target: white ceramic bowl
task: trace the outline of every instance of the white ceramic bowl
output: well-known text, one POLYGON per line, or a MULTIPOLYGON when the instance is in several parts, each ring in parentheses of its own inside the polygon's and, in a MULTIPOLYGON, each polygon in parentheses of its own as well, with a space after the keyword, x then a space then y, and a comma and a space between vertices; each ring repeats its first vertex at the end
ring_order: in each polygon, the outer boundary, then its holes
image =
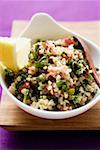
MULTIPOLYGON (((28 25, 24 31, 19 35, 22 37, 26 37, 31 38, 33 42, 37 39, 41 38, 42 39, 57 39, 66 37, 68 35, 72 35, 76 36, 80 38, 84 41, 85 41, 88 46, 90 51, 91 51, 91 55, 94 61, 95 66, 99 67, 100 69, 100 52, 99 47, 92 42, 81 36, 73 32, 68 29, 65 28, 57 23, 52 17, 47 14, 43 13, 37 13, 39 14, 35 14, 31 19, 28 25)), ((36 116, 49 119, 60 119, 69 118, 80 114, 86 111, 96 104, 100 99, 100 94, 98 94, 87 104, 86 105, 76 109, 70 111, 58 112, 41 110, 33 108, 25 104, 20 101, 9 92, 4 81, 3 73, 1 73, 0 77, 0 81, 3 88, 7 94, 20 108, 29 113, 36 116)))

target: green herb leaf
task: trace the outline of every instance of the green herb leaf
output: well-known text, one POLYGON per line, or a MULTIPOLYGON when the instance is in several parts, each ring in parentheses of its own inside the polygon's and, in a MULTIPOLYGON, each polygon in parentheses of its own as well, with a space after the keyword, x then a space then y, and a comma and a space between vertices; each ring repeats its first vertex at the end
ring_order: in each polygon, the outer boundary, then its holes
POLYGON ((48 64, 48 60, 46 56, 44 56, 37 62, 35 62, 35 66, 38 68, 41 68, 48 64))
POLYGON ((46 41, 41 39, 37 39, 36 42, 36 43, 41 42, 46 42, 46 41))
POLYGON ((33 55, 34 59, 34 61, 37 61, 38 59, 38 52, 37 51, 39 47, 39 45, 36 45, 35 48, 33 55))
POLYGON ((15 74, 12 70, 8 69, 5 69, 4 72, 6 82, 9 87, 14 80, 15 74))
POLYGON ((46 78, 45 74, 42 74, 38 76, 37 79, 39 81, 40 81, 44 82, 46 79, 46 78))
POLYGON ((100 71, 100 69, 99 68, 95 68, 97 72, 100 71))
POLYGON ((89 81, 86 79, 84 79, 82 83, 85 85, 89 84, 89 81))
POLYGON ((60 80, 56 82, 57 86, 59 89, 60 90, 66 91, 68 87, 67 88, 67 84, 66 80, 60 80))

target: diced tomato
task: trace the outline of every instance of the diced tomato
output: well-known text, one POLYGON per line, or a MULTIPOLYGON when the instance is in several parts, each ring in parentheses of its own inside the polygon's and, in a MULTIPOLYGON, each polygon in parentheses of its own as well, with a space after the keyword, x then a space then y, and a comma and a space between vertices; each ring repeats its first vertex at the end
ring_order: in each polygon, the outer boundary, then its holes
POLYGON ((45 49, 48 49, 48 44, 46 42, 45 49))
POLYGON ((67 59, 69 57, 66 55, 62 55, 64 56, 62 57, 67 59))
POLYGON ((78 58, 80 58, 80 53, 77 54, 78 58))
POLYGON ((54 73, 58 71, 56 70, 50 69, 46 70, 49 72, 53 72, 54 73))
POLYGON ((47 74, 47 78, 50 76, 54 77, 56 74, 56 72, 51 71, 53 70, 48 70, 49 73, 47 74))
POLYGON ((72 58, 72 54, 67 54, 68 59, 69 58, 72 58))
POLYGON ((26 82, 19 88, 19 92, 21 92, 21 90, 25 88, 29 88, 30 86, 29 82, 26 82))
POLYGON ((52 48, 50 46, 49 51, 52 52, 52 48))
POLYGON ((65 38, 64 39, 64 43, 67 45, 75 44, 75 41, 71 39, 65 38))
POLYGON ((89 70, 87 69, 86 68, 85 74, 88 75, 89 74, 89 70))
POLYGON ((29 82, 25 82, 23 85, 24 88, 29 88, 30 87, 29 82))
POLYGON ((52 90, 50 91, 51 95, 54 95, 54 91, 52 90))

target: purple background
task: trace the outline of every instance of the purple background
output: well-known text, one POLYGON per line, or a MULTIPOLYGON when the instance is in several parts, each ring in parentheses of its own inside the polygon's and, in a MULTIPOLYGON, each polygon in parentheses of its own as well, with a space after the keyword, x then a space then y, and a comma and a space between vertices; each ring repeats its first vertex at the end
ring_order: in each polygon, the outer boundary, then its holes
MULTIPOLYGON (((46 12, 53 16, 56 20, 63 21, 83 21, 100 20, 100 1, 98 0, 53 0, 23 0, 0 0, 0 36, 10 36, 10 33, 13 20, 18 19, 30 19, 33 14, 37 12, 46 12)), ((100 150, 100 139, 96 133, 82 133, 83 138, 81 137, 80 132, 74 133, 75 132, 58 133, 47 133, 31 132, 33 133, 27 132, 22 132, 24 133, 16 132, 10 132, 0 128, 0 150, 10 150, 25 149, 23 150, 30 149, 52 149, 64 149, 64 147, 66 147, 70 150, 71 149, 86 149, 100 150)), ((1 87, 0 89, 0 94, 1 92, 1 87)))
POLYGON ((6 36, 10 35, 11 26, 14 19, 30 19, 33 14, 40 11, 49 13, 51 15, 57 20, 66 21, 81 21, 96 20, 100 19, 100 9, 99 11, 100 1, 98 0, 60 0, 39 0, 4 0, 0 0, 0 35, 6 36))

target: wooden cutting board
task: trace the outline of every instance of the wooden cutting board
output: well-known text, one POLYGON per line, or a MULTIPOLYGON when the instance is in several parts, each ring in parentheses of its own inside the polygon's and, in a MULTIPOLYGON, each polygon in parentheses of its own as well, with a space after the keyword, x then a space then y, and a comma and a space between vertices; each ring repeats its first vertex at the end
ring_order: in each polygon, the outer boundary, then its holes
MULTIPOLYGON (((0 126, 5 128, 9 130, 16 130, 14 131, 21 130, 19 131, 28 130, 26 131, 33 130, 100 130, 100 103, 99 101, 96 105, 86 112, 78 116, 72 118, 60 120, 48 120, 39 118, 31 115, 25 112, 16 106, 16 104, 6 95, 4 91, 3 92, 3 93, 0 105, 0 126)), ((79 22, 75 23, 61 22, 62 25, 71 29, 76 32, 81 34, 95 42, 96 44, 100 44, 100 34, 99 32, 100 22, 94 21, 96 22, 79 22)), ((27 24, 29 22, 25 21, 15 21, 13 22, 12 31, 12 36, 18 36, 19 34, 27 24)))

